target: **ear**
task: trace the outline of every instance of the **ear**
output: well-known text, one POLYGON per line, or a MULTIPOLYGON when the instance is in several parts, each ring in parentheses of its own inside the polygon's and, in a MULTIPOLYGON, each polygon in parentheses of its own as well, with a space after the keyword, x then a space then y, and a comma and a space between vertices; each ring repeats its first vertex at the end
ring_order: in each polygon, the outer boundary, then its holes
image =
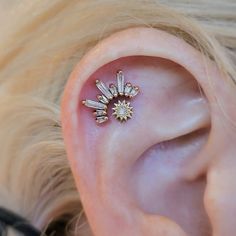
POLYGON ((222 142, 217 137, 227 130, 231 132, 229 127, 223 129, 219 125, 223 118, 219 122, 219 117, 223 117, 222 113, 216 103, 216 91, 220 91, 223 101, 231 98, 232 90, 230 86, 224 86, 223 81, 215 65, 196 50, 182 40, 174 36, 159 30, 143 28, 132 28, 115 34, 104 40, 84 56, 72 73, 66 86, 62 103, 62 115, 63 133, 69 160, 87 217, 95 235, 105 236, 114 234, 119 235, 185 235, 200 236, 211 235, 211 224, 214 226, 219 209, 217 204, 213 206, 209 200, 212 196, 213 177, 211 185, 207 186, 209 190, 205 196, 206 176, 214 169, 211 162, 216 150, 223 150, 222 142), (139 86, 141 92, 130 100, 133 110, 133 117, 126 122, 120 122, 110 113, 114 101, 109 102, 108 113, 109 120, 101 125, 96 123, 91 110, 81 103, 86 98, 95 100, 98 92, 94 82, 99 79, 108 85, 116 80, 116 73, 120 68, 123 72, 126 81, 139 86), (207 213, 213 221, 209 224, 207 213))

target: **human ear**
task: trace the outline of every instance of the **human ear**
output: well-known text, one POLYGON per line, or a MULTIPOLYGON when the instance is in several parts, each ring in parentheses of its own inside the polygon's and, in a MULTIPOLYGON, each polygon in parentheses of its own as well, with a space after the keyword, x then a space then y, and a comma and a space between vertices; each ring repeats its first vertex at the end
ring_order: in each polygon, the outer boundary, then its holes
POLYGON ((222 97, 227 100, 232 92, 231 87, 227 87, 222 91, 222 80, 219 72, 213 62, 206 58, 183 40, 160 30, 144 28, 131 28, 117 33, 102 41, 84 56, 72 73, 66 86, 62 103, 62 117, 63 131, 68 157, 87 217, 95 235, 107 236, 112 234, 121 235, 203 235, 211 235, 211 226, 218 220, 213 213, 219 205, 212 205, 209 199, 213 197, 211 189, 215 181, 211 179, 211 185, 206 185, 206 180, 213 172, 212 158, 219 141, 217 137, 224 131, 219 128, 219 117, 222 117, 222 113, 216 103, 215 91, 221 90, 222 97), (110 101, 108 109, 109 120, 101 125, 97 124, 91 111, 82 104, 82 100, 89 98, 95 100, 98 92, 94 83, 98 78, 106 84, 114 82, 118 69, 123 71, 126 81, 139 86, 141 92, 135 97, 130 100, 134 112, 132 118, 125 122, 119 122, 112 116, 111 111, 114 101, 110 101), (209 223, 207 213, 213 222, 209 223), (208 190, 204 196, 205 187, 208 190), (214 77, 214 81, 209 80, 214 77))

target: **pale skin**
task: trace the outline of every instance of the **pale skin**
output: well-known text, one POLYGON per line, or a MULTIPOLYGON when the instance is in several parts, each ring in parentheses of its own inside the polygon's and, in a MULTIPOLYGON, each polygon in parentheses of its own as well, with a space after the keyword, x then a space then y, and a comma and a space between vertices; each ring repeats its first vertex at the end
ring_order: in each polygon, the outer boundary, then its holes
POLYGON ((214 63, 205 58, 198 51, 181 39, 159 30, 143 28, 134 28, 115 33, 90 50, 78 64, 69 78, 62 101, 62 119, 63 131, 68 157, 82 202, 94 235, 99 236, 122 235, 189 236, 232 236, 236 231, 235 217, 236 213, 236 161, 235 157, 236 149, 234 143, 236 139, 235 125, 236 121, 236 89, 227 77, 217 69, 214 63), (114 82, 116 69, 122 69, 128 81, 140 86, 140 94, 130 101, 134 110, 133 118, 124 123, 120 123, 113 117, 109 115, 109 122, 101 126, 97 125, 91 111, 81 104, 82 99, 96 97, 97 91, 93 82, 98 78, 107 83, 114 82))

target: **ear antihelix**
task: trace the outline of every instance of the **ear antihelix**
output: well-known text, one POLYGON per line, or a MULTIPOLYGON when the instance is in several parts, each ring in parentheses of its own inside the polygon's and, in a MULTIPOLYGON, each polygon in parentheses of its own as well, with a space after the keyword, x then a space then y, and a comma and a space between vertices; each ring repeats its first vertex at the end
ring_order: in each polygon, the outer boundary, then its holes
POLYGON ((110 101, 116 98, 120 99, 121 98, 126 98, 121 101, 119 99, 118 102, 114 103, 114 107, 111 109, 114 111, 112 114, 118 121, 122 122, 132 118, 133 112, 133 108, 130 104, 128 100, 135 97, 140 91, 139 86, 134 86, 129 82, 125 84, 125 79, 124 74, 122 70, 118 70, 116 74, 117 85, 113 84, 109 84, 109 88, 106 84, 100 80, 95 81, 96 86, 102 94, 97 95, 98 101, 94 101, 89 99, 83 100, 82 103, 87 107, 94 109, 95 120, 99 124, 103 123, 109 120, 107 111, 110 101))

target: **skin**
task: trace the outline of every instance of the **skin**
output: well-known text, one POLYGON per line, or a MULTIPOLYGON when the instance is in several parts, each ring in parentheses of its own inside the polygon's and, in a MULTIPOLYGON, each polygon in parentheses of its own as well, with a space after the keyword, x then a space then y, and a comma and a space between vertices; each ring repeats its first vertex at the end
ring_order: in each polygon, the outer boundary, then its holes
POLYGON ((114 34, 103 40, 86 54, 73 71, 67 83, 62 101, 62 121, 64 138, 70 164, 90 226, 96 236, 120 235, 181 236, 187 235, 196 236, 219 235, 232 236, 236 229, 234 221, 236 210, 235 198, 236 194, 235 147, 234 143, 235 137, 236 103, 236 95, 234 86, 226 76, 218 70, 214 63, 206 58, 183 40, 159 30, 144 28, 131 28, 114 34), (135 111, 133 118, 125 123, 119 123, 109 113, 109 122, 100 126, 95 123, 92 111, 80 103, 85 98, 95 99, 97 92, 94 82, 97 78, 108 84, 115 81, 115 74, 118 69, 123 69, 127 81, 140 87, 140 94, 130 101, 135 111))

